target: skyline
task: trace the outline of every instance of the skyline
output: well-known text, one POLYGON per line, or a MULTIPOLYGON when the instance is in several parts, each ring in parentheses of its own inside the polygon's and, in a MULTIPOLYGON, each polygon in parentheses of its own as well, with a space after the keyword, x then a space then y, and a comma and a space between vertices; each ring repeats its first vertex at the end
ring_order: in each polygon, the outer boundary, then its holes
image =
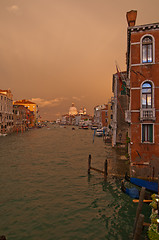
POLYGON ((134 0, 132 4, 125 0, 110 2, 103 0, 87 0, 83 1, 79 0, 34 0, 30 1, 12 0, 6 1, 2 0, 0 3, 1 26, 0 43, 1 52, 0 59, 0 63, 1 89, 11 89, 14 100, 27 99, 37 103, 39 105, 40 115, 45 119, 56 120, 57 116, 67 113, 73 101, 78 110, 81 107, 86 107, 88 114, 92 114, 94 106, 106 103, 112 95, 112 76, 116 71, 115 64, 116 60, 122 71, 126 70, 127 27, 126 12, 133 10, 137 10, 137 16, 136 25, 159 22, 158 11, 159 4, 158 0, 146 1, 140 1, 134 0))

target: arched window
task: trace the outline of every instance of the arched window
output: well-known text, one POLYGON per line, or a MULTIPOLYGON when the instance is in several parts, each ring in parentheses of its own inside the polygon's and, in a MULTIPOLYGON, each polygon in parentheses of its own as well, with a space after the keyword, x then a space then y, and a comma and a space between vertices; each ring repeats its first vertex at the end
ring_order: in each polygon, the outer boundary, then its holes
POLYGON ((142 108, 152 108, 152 86, 150 82, 145 82, 144 84, 143 82, 142 89, 142 108))
POLYGON ((153 62, 153 40, 151 36, 145 36, 142 40, 142 63, 149 63, 153 62))

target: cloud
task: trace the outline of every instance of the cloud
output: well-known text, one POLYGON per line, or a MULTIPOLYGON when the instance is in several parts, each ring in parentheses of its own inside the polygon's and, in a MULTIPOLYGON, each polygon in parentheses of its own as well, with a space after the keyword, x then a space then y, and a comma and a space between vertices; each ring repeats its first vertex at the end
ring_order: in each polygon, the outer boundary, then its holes
POLYGON ((78 97, 77 97, 73 96, 72 98, 73 100, 82 101, 80 100, 84 98, 84 96, 78 97))
POLYGON ((39 98, 32 98, 31 101, 34 102, 42 108, 43 107, 52 107, 60 105, 61 102, 65 100, 65 98, 64 98, 60 97, 62 98, 57 98, 49 100, 47 100, 39 98))
POLYGON ((82 100, 78 97, 72 97, 73 100, 81 101, 79 100, 82 100))
POLYGON ((15 12, 19 11, 19 7, 17 5, 13 5, 7 8, 7 10, 11 12, 15 12))

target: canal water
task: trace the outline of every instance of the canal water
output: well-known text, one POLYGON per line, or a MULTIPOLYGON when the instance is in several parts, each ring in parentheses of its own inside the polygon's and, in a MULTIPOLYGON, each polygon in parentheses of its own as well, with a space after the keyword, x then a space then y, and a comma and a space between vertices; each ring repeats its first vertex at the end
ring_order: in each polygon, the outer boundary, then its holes
MULTIPOLYGON (((126 240, 131 238, 137 205, 133 203, 131 199, 120 190, 121 179, 117 177, 108 176, 106 181, 100 173, 92 172, 89 177, 87 173, 88 155, 91 154, 93 166, 102 170, 106 158, 109 159, 108 164, 109 173, 111 171, 120 174, 125 171, 124 167, 123 160, 117 160, 116 154, 112 149, 110 144, 105 144, 101 138, 96 137, 93 144, 93 130, 72 129, 72 127, 61 128, 60 126, 51 125, 50 129, 46 128, 30 130, 24 133, 13 134, 0 138, 0 191, 1 195, 0 200, 0 235, 5 235, 8 240, 76 240, 101 240, 105 239, 112 240, 126 240)), ((150 214, 150 207, 144 203, 143 210, 147 221, 150 214)))

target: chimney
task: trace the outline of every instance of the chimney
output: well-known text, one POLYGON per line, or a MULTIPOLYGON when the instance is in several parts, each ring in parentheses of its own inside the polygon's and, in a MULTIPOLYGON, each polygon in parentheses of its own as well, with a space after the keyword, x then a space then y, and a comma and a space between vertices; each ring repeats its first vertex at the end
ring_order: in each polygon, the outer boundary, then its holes
POLYGON ((136 26, 135 25, 135 23, 137 15, 137 11, 136 10, 132 10, 128 12, 127 12, 126 16, 129 28, 130 27, 136 26))

